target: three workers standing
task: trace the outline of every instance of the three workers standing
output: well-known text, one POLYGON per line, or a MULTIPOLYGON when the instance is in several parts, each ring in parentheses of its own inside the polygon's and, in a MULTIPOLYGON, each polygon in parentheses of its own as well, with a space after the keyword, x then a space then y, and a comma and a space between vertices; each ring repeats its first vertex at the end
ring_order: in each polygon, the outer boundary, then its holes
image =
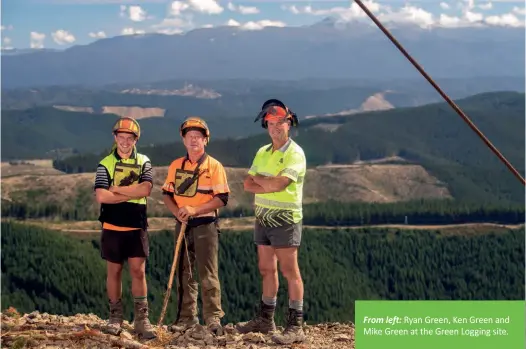
MULTIPOLYGON (((277 260, 288 283, 289 307, 286 326, 283 332, 272 335, 273 341, 282 345, 306 340, 303 330, 303 283, 298 264, 298 248, 301 242, 302 228, 302 197, 306 168, 306 160, 302 148, 289 137, 290 128, 298 124, 297 116, 281 101, 273 99, 265 102, 256 120, 267 130, 272 141, 258 150, 244 183, 244 190, 255 194, 255 220, 254 242, 257 246, 258 263, 263 285, 259 312, 253 320, 235 326, 240 333, 255 332, 269 333, 276 330, 274 319, 278 289, 277 260)), ((177 280, 179 298, 177 320, 169 327, 173 330, 185 330, 199 323, 197 311, 198 284, 193 272, 195 265, 201 283, 203 319, 208 329, 217 335, 223 334, 221 318, 225 315, 221 305, 221 289, 218 274, 218 262, 219 232, 217 228, 218 210, 227 205, 230 191, 225 170, 222 164, 204 151, 210 140, 210 131, 205 121, 197 117, 190 117, 183 122, 179 130, 187 154, 174 160, 170 165, 162 188, 164 203, 176 219, 176 232, 179 232, 182 222, 186 224, 183 246, 181 250, 177 280)), ((110 300, 110 316, 108 327, 110 333, 118 333, 122 319, 122 304, 120 300, 120 276, 123 261, 127 258, 132 276, 132 292, 136 298, 135 330, 144 338, 150 339, 156 337, 148 319, 144 262, 148 255, 148 245, 146 209, 146 197, 150 195, 153 180, 151 165, 147 157, 136 152, 135 145, 140 133, 138 123, 133 119, 121 118, 114 129, 117 148, 99 164, 95 185, 98 201, 102 204, 100 221, 104 223, 101 240, 102 256, 108 262, 108 296, 110 300), (122 163, 123 170, 116 170, 115 163, 122 163)))

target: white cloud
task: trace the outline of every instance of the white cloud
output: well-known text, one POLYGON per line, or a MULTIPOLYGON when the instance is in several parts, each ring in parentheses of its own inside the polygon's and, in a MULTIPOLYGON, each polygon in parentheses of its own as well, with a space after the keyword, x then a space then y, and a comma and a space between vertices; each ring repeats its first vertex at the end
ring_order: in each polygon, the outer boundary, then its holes
POLYGON ((402 23, 409 23, 416 24, 422 27, 431 27, 435 22, 433 16, 433 14, 420 8, 414 7, 415 6, 406 5, 398 11, 394 11, 384 14, 383 13, 378 15, 378 19, 381 21, 393 22, 402 23))
POLYGON ((492 8, 493 6, 491 2, 487 2, 486 4, 479 5, 478 7, 483 10, 488 10, 492 8))
POLYGON ((67 31, 61 29, 56 31, 51 34, 53 39, 57 44, 62 45, 69 44, 73 43, 76 39, 72 34, 67 31))
POLYGON ((467 11, 465 14, 465 18, 468 22, 473 23, 481 22, 483 20, 484 16, 484 15, 480 13, 470 12, 472 11, 467 11))
POLYGON ((41 2, 56 4, 81 4, 85 5, 108 4, 127 4, 140 2, 143 3, 163 3, 167 0, 38 0, 41 2))
POLYGON ((145 34, 145 31, 143 30, 135 30, 134 28, 128 27, 127 28, 123 28, 121 32, 122 35, 132 35, 141 34, 145 34))
POLYGON ((186 3, 181 2, 183 1, 173 1, 170 6, 169 13, 169 15, 173 16, 177 16, 181 14, 181 13, 189 8, 189 5, 186 3))
POLYGON ((188 2, 191 8, 196 11, 201 13, 212 14, 218 14, 222 13, 224 9, 220 6, 216 0, 188 0, 188 2))
POLYGON ((106 38, 106 35, 104 31, 99 31, 97 32, 90 32, 88 35, 92 38, 106 38))
POLYGON ((129 6, 129 17, 132 21, 136 22, 140 22, 145 20, 147 15, 146 11, 145 11, 139 6, 129 6))
POLYGON ((35 49, 39 49, 44 48, 44 47, 43 43, 46 36, 44 33, 33 32, 33 30, 30 34, 30 47, 35 49))
POLYGON ((186 19, 178 17, 176 18, 165 18, 162 22, 158 24, 152 25, 152 29, 153 29, 158 33, 166 34, 169 35, 178 34, 182 33, 185 28, 192 28, 193 24, 190 18, 186 19))
POLYGON ((11 45, 12 41, 11 38, 7 37, 4 37, 2 41, 2 50, 10 50, 14 48, 11 45))
MULTIPOLYGON (((417 6, 407 4, 400 8, 394 8, 388 5, 389 1, 385 1, 380 4, 372 0, 365 0, 364 3, 371 12, 383 23, 396 23, 415 24, 423 28, 429 28, 438 26, 443 27, 457 27, 490 25, 491 26, 525 26, 524 22, 517 19, 516 15, 525 15, 524 8, 515 7, 509 14, 494 15, 486 17, 483 13, 476 12, 475 8, 477 7, 483 10, 487 10, 492 8, 492 3, 509 1, 514 2, 513 0, 500 0, 485 1, 483 4, 476 6, 475 0, 462 0, 456 4, 461 12, 456 16, 448 15, 441 13, 436 15, 417 6)), ((310 5, 305 6, 289 5, 283 5, 281 8, 294 14, 305 14, 319 16, 334 16, 343 21, 363 20, 373 25, 368 17, 356 3, 352 2, 351 6, 347 7, 340 6, 331 8, 317 9, 310 5)), ((452 8, 447 2, 441 2, 440 7, 445 10, 452 8)))
POLYGON ((11 38, 7 37, 4 37, 2 41, 2 47, 1 45, 2 50, 11 50, 14 48, 11 45, 12 41, 11 38))
POLYGON ((266 27, 284 27, 287 25, 283 22, 279 21, 267 20, 253 21, 249 21, 245 23, 241 23, 235 20, 231 19, 227 22, 228 27, 229 26, 234 26, 238 27, 243 30, 260 30, 266 27))
POLYGON ((8 30, 12 30, 15 28, 11 25, 6 25, 8 26, 1 25, 1 31, 8 30))
MULTIPOLYGON (((354 2, 348 7, 335 7, 327 9, 315 9, 309 5, 301 7, 297 7, 296 5, 287 6, 287 5, 282 6, 282 9, 287 10, 294 14, 307 14, 319 16, 327 16, 332 15, 337 16, 344 20, 349 21, 353 19, 360 18, 365 18, 366 15, 362 9, 354 2)), ((384 6, 372 0, 364 0, 363 2, 366 7, 374 14, 378 13, 380 9, 384 7, 384 6)))
POLYGON ((241 5, 237 6, 235 5, 231 2, 229 2, 227 8, 231 11, 240 13, 244 15, 252 14, 256 14, 260 12, 258 8, 253 6, 245 6, 241 5))
POLYGON ((498 26, 522 27, 524 26, 524 21, 520 21, 514 14, 510 13, 506 14, 505 14, 498 16, 499 15, 492 16, 488 16, 485 20, 488 24, 498 26))
POLYGON ((175 27, 184 27, 189 25, 188 21, 187 23, 183 18, 165 18, 161 23, 154 25, 152 25, 152 28, 175 27))
POLYGON ((461 22, 462 22, 460 18, 459 17, 444 15, 446 14, 441 14, 438 21, 438 25, 448 28, 452 28, 460 26, 461 22))
POLYGON ((241 25, 238 21, 231 19, 229 19, 227 23, 228 26, 239 26, 241 25))

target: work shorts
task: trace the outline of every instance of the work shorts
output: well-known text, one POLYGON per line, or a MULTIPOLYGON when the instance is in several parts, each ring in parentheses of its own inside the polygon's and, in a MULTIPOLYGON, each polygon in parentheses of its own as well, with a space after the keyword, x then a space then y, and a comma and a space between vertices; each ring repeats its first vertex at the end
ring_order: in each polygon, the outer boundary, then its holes
POLYGON ((147 230, 140 229, 129 231, 118 231, 103 229, 101 237, 101 257, 105 260, 115 263, 121 264, 129 258, 139 257, 146 258, 149 256, 149 240, 147 230))
POLYGON ((291 224, 275 227, 270 227, 264 226, 256 219, 254 234, 254 241, 256 245, 262 245, 276 247, 276 248, 283 247, 296 247, 300 246, 302 234, 302 222, 291 224))

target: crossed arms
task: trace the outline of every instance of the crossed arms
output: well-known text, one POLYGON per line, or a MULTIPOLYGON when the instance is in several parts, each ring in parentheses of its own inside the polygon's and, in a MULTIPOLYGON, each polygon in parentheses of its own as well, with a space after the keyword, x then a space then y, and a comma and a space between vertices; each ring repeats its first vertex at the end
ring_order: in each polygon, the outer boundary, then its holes
POLYGON ((283 190, 290 184, 291 180, 290 178, 284 176, 268 177, 257 174, 255 175, 249 175, 245 178, 244 183, 244 190, 253 193, 257 194, 278 192, 283 190))
POLYGON ((136 184, 125 187, 110 186, 109 189, 99 188, 96 189, 96 199, 98 203, 110 204, 114 204, 118 203, 125 202, 132 199, 136 199, 149 196, 151 192, 152 186, 152 182, 143 182, 139 184, 136 184))
POLYGON ((95 193, 97 202, 101 204, 115 204, 127 201, 133 199, 138 199, 143 197, 147 197, 150 195, 153 184, 153 180, 151 163, 147 162, 144 165, 143 173, 141 175, 140 183, 128 186, 121 187, 115 186, 110 186, 110 181, 109 174, 104 166, 98 166, 95 181, 95 193))

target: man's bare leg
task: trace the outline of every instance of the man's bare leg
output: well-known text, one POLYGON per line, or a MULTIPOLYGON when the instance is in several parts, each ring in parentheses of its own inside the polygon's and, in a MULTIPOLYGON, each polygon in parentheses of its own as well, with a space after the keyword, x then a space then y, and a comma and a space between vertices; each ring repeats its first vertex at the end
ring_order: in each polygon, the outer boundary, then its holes
POLYGON ((274 300, 274 306, 277 295, 279 286, 278 274, 277 269, 277 260, 276 256, 274 252, 274 248, 270 246, 259 245, 257 246, 258 256, 258 266, 260 274, 262 277, 262 282, 263 296, 265 299, 274 300))
POLYGON ((130 275, 132 280, 132 293, 135 298, 146 298, 147 292, 147 284, 145 274, 145 258, 129 258, 128 261, 130 271, 130 275))
MULTIPOLYGON (((280 265, 280 270, 288 282, 289 305, 290 307, 290 302, 301 302, 302 307, 304 292, 304 287, 297 259, 298 254, 296 247, 292 247, 288 248, 281 248, 274 250, 280 265)), ((302 311, 302 308, 295 308, 302 311)))
POLYGON ((279 285, 277 269, 277 260, 273 247, 269 246, 257 245, 258 255, 258 265, 262 280, 262 287, 263 291, 262 298, 260 302, 260 308, 259 312, 255 318, 248 322, 239 324, 236 327, 240 333, 257 332, 267 333, 275 330, 274 315, 276 304, 278 289, 279 285))
POLYGON ((106 282, 107 290, 107 295, 110 301, 114 303, 121 299, 122 293, 122 281, 121 281, 123 265, 121 264, 111 262, 107 261, 107 278, 106 282))

